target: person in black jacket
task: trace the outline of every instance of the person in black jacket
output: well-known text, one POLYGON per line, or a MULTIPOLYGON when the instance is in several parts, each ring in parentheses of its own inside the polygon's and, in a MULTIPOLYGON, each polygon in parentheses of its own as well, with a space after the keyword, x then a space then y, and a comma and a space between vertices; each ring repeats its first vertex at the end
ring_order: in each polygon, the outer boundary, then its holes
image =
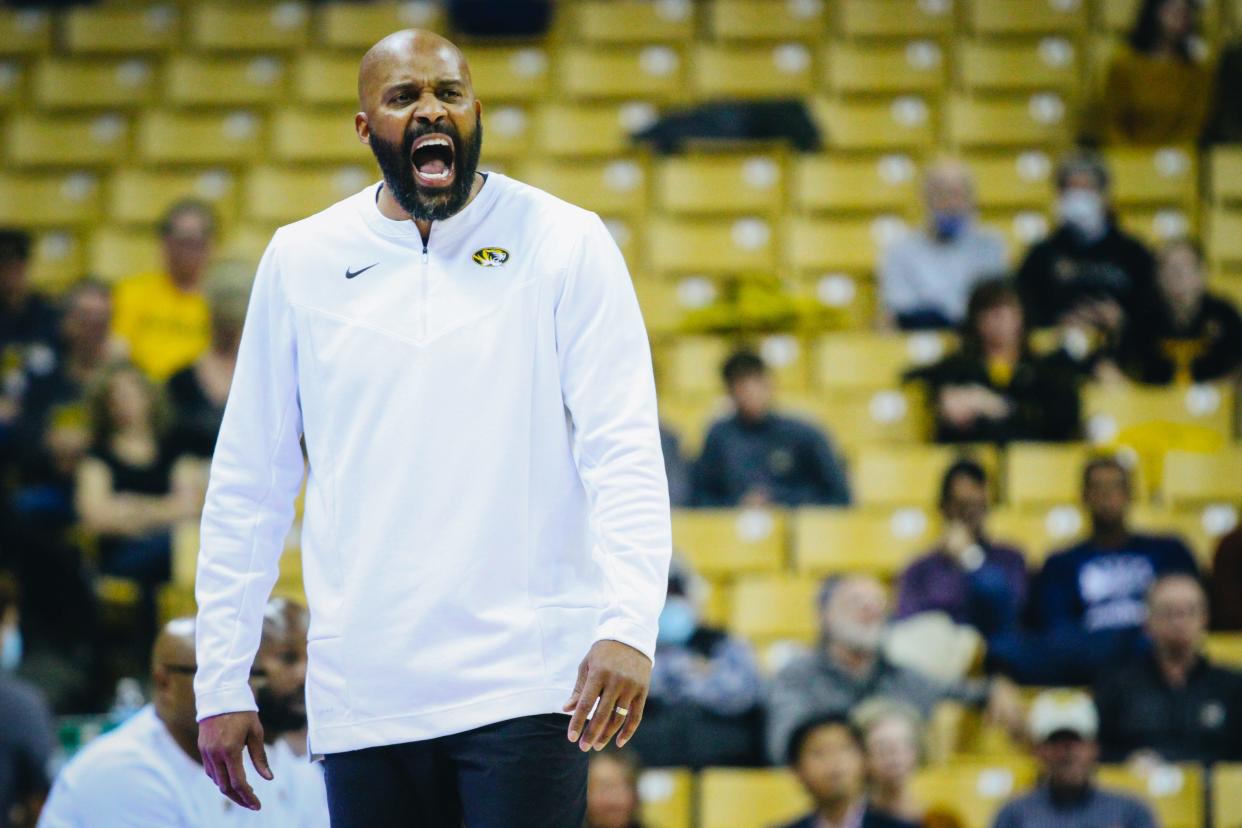
POLYGON ((925 383, 934 418, 937 443, 1073 440, 1079 433, 1080 405, 1076 381, 1063 359, 1037 357, 1028 348, 1023 309, 1016 292, 1004 279, 982 282, 971 295, 960 349, 935 364, 909 372, 906 378, 925 383))
POLYGON ((1159 253, 1157 270, 1158 302, 1145 314, 1126 324, 1119 349, 1120 367, 1131 377, 1140 382, 1158 384, 1214 381, 1235 375, 1242 364, 1242 318, 1228 301, 1206 291, 1206 278, 1202 248, 1191 239, 1179 239, 1166 244, 1159 253))

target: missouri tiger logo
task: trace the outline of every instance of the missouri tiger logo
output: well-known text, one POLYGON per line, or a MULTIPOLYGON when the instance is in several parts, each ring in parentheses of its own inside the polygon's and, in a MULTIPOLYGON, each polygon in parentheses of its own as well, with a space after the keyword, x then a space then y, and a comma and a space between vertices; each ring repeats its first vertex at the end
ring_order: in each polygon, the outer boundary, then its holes
POLYGON ((472 257, 473 261, 477 264, 484 267, 499 267, 505 264, 509 258, 509 252, 504 249, 496 247, 486 247, 475 252, 472 257))

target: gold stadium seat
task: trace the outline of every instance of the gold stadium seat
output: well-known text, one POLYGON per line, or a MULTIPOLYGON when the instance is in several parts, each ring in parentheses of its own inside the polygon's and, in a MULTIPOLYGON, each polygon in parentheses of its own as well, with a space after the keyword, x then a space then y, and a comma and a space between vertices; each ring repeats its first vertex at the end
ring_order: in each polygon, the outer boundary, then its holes
POLYGON ((243 5, 232 3, 209 2, 195 4, 190 8, 189 41, 195 48, 205 50, 239 51, 286 50, 300 48, 306 44, 309 28, 310 12, 304 3, 284 3, 274 4, 258 3, 243 5))
POLYGON ((776 267, 775 226, 765 219, 753 217, 714 219, 661 219, 653 221, 646 230, 646 259, 650 267, 659 273, 726 274, 741 276, 772 273, 776 267))
POLYGON ((430 0, 406 0, 399 3, 330 3, 321 5, 318 9, 317 29, 319 42, 327 48, 364 50, 392 32, 410 27, 440 31, 445 29, 444 13, 440 5, 430 0))
POLYGON ((640 796, 642 824, 651 828, 693 828, 693 773, 687 769, 671 769, 661 768, 646 770, 641 774, 638 784, 640 796))
POLYGON ((1209 154, 1209 193, 1213 202, 1242 202, 1242 145, 1214 147, 1209 154))
POLYGON ((843 36, 854 38, 906 38, 943 37, 952 33, 954 26, 953 3, 933 0, 840 0, 837 4, 838 14, 837 29, 843 36))
POLYGON ((942 46, 935 41, 925 40, 879 44, 849 40, 830 41, 821 54, 821 73, 825 87, 834 94, 851 95, 937 94, 945 85, 947 60, 942 46))
POLYGON ((886 152, 901 150, 923 151, 931 148, 935 142, 936 112, 931 101, 918 95, 903 95, 890 100, 851 100, 816 98, 812 100, 812 113, 821 130, 826 146, 832 149, 846 151, 886 152))
POLYGON ((357 89, 357 57, 351 54, 343 54, 315 51, 305 51, 298 56, 293 68, 293 94, 295 99, 304 104, 317 104, 356 107, 358 102, 357 89))
POLYGON ((1232 447, 1211 453, 1169 451, 1164 458, 1162 481, 1162 494, 1165 502, 1173 506, 1222 502, 1242 504, 1242 448, 1232 447))
POLYGON ((1030 508, 1078 501, 1081 491, 1081 476, 1084 465, 1094 452, 1088 444, 1013 443, 1009 445, 1005 453, 1004 486, 1006 504, 1016 508, 1030 508))
POLYGON ((961 149, 1068 145, 1072 141, 1071 106, 1064 97, 1054 92, 1038 92, 1033 94, 1001 97, 976 97, 958 94, 951 97, 947 110, 946 132, 950 144, 961 149))
POLYGON ((1074 502, 1038 508, 1034 507, 1023 508, 1003 507, 992 509, 987 521, 989 535, 997 541, 1016 545, 1025 555, 1029 568, 1036 569, 1050 553, 1067 547, 1085 535, 1089 527, 1084 513, 1075 498, 1074 502))
POLYGON ((753 214, 778 212, 784 204, 784 162, 779 155, 756 153, 752 154, 707 154, 669 157, 655 162, 655 197, 658 208, 669 213, 698 214, 753 214))
POLYGON ((164 66, 166 102, 178 106, 244 106, 276 103, 286 97, 285 86, 287 66, 281 58, 262 56, 233 58, 181 55, 170 59, 164 66))
POLYGON ((873 328, 875 322, 877 306, 876 286, 868 275, 829 272, 801 271, 794 274, 795 278, 786 289, 805 307, 813 307, 818 317, 807 324, 810 331, 830 330, 857 331, 873 328))
POLYGON ((821 580, 812 577, 781 575, 749 575, 739 577, 732 586, 732 606, 728 621, 728 629, 760 646, 779 640, 793 640, 813 644, 818 628, 815 601, 821 580))
POLYGON ((0 224, 32 228, 76 226, 89 223, 97 217, 100 201, 101 187, 97 175, 83 172, 50 174, 8 173, 0 171, 0 224))
POLYGON ((825 15, 822 4, 789 2, 785 0, 714 0, 707 7, 708 32, 712 38, 720 40, 818 40, 823 35, 825 15))
POLYGON ((653 44, 641 47, 602 48, 598 46, 565 47, 560 51, 557 68, 560 90, 571 99, 642 99, 661 102, 674 100, 684 93, 684 59, 676 48, 663 44, 653 44))
POLYGON ((275 161, 297 163, 310 162, 333 163, 372 163, 373 156, 367 146, 362 144, 354 128, 353 118, 343 112, 288 108, 275 111, 272 115, 270 126, 271 156, 275 161))
MULTIPOLYGON (((1046 37, 1038 40, 1024 40, 1013 43, 979 39, 965 39, 958 45, 958 78, 963 88, 971 93, 1006 92, 1025 90, 1059 90, 1068 98, 1073 98, 1082 82, 1076 44, 1068 39, 1060 37, 1046 37)), ((1033 4, 1039 0, 1026 0, 1033 4)))
POLYGON ((711 768, 700 773, 698 806, 699 828, 755 828, 786 823, 811 810, 811 802, 792 773, 785 769, 739 769, 711 768))
POLYGON ((255 221, 280 224, 298 220, 326 208, 340 199, 358 192, 375 178, 367 167, 355 166, 334 167, 319 169, 289 169, 267 166, 254 166, 247 172, 243 192, 243 205, 247 218, 255 221))
POLYGON ((9 163, 28 167, 39 166, 98 166, 118 163, 128 155, 129 120, 117 114, 104 114, 84 116, 54 116, 29 114, 13 116, 8 125, 6 158, 9 163))
POLYGON ((1212 772, 1212 824, 1218 828, 1239 828, 1242 824, 1242 796, 1238 796, 1237 792, 1242 789, 1242 763, 1221 763, 1215 765, 1212 772))
POLYGON ((687 395, 665 392, 666 384, 660 383, 661 393, 659 397, 659 413, 661 422, 675 432, 680 438, 680 447, 684 456, 693 457, 699 453, 708 428, 719 418, 731 414, 733 410, 728 398, 718 392, 687 395))
POLYGON ((832 394, 847 389, 885 389, 898 385, 902 375, 907 369, 935 361, 945 354, 951 343, 950 338, 934 333, 921 333, 902 335, 867 332, 841 332, 822 335, 815 346, 815 376, 819 388, 832 394))
POLYGON ((1153 423, 1200 427, 1227 439, 1232 435, 1234 410, 1233 391, 1226 385, 1199 385, 1186 388, 1175 387, 1157 388, 1124 384, 1107 386, 1087 385, 1083 395, 1084 422, 1093 441, 1107 443, 1116 439, 1124 430, 1153 423))
POLYGON ((109 227, 99 227, 92 232, 89 247, 88 271, 102 279, 114 282, 136 273, 159 271, 163 266, 159 241, 155 233, 145 230, 136 231, 109 227))
POLYGON ((682 335, 674 338, 671 342, 657 346, 657 354, 661 368, 661 387, 676 395, 710 395, 722 393, 723 383, 720 375, 721 369, 731 350, 731 343, 725 337, 709 336, 682 335))
POLYGON ((1024 208, 1044 210, 1052 203, 1054 194, 1053 175, 1055 159, 1043 150, 1029 150, 1024 152, 1010 153, 998 156, 992 153, 967 156, 966 162, 974 176, 976 195, 980 206, 983 210, 1024 208))
POLYGON ((780 511, 769 509, 738 508, 734 509, 675 509, 672 518, 673 546, 698 573, 709 579, 735 576, 742 573, 778 572, 785 568, 787 558, 786 519, 780 511))
POLYGON ((565 30, 584 41, 596 43, 631 43, 687 41, 693 38, 695 31, 694 9, 690 2, 653 3, 646 0, 583 0, 561 6, 569 13, 563 14, 565 30))
POLYGON ((479 45, 466 48, 475 93, 486 105, 497 101, 518 101, 529 102, 545 96, 548 86, 550 58, 547 49, 540 45, 506 46, 489 46, 479 45))
POLYGON ((47 11, 31 9, 20 10, 0 8, 0 54, 5 56, 38 54, 50 52, 52 44, 52 31, 51 16, 47 11))
POLYGON ((69 10, 62 17, 62 38, 68 50, 75 53, 129 53, 170 51, 181 45, 181 11, 174 5, 153 5, 146 7, 120 7, 105 5, 98 7, 76 7, 69 10))
POLYGON ((797 42, 741 46, 706 43, 696 44, 691 57, 690 86, 698 100, 722 99, 787 98, 809 96, 814 90, 813 54, 807 45, 797 42))
POLYGON ((927 510, 906 507, 888 511, 836 508, 802 507, 793 514, 793 555, 796 571, 816 577, 845 572, 869 573, 884 579, 895 577, 914 557, 927 549, 936 536, 937 520, 927 510))
POLYGON ((1204 821, 1202 772, 1197 766, 1183 764, 1153 771, 1145 776, 1138 775, 1128 767, 1116 765, 1102 765, 1097 773, 1099 785, 1127 792, 1144 800, 1155 813, 1157 823, 1165 828, 1202 828, 1204 821))
POLYGON ((980 463, 993 474, 997 466, 996 452, 990 449, 963 450, 957 447, 942 445, 920 445, 895 447, 869 446, 859 452, 850 465, 851 484, 855 501, 862 506, 896 507, 907 506, 935 507, 938 498, 940 482, 944 471, 956 460, 966 455, 980 463))
POLYGON ((236 183, 233 171, 226 169, 199 171, 154 170, 123 166, 115 172, 111 180, 107 205, 109 220, 120 224, 154 226, 170 205, 183 198, 197 198, 211 203, 219 219, 226 224, 236 219, 236 183))
POLYGON ((917 772, 911 785, 915 796, 930 809, 944 811, 957 815, 967 828, 988 828, 995 815, 1007 800, 1027 790, 1035 782, 1036 770, 1031 760, 1016 760, 1003 762, 953 761, 947 764, 924 767, 917 772))
POLYGON ((818 419, 826 424, 834 441, 851 453, 856 453, 869 445, 914 445, 925 441, 928 435, 928 420, 922 395, 914 387, 900 388, 895 387, 875 390, 838 390, 823 396, 818 407, 818 419))
POLYGON ((36 234, 33 239, 30 266, 30 283, 33 288, 54 295, 59 293, 72 283, 80 279, 84 271, 83 266, 84 248, 81 235, 61 229, 51 229, 36 234))
POLYGON ((215 164, 248 162, 258 156, 262 145, 262 120, 255 113, 245 110, 222 114, 189 113, 164 110, 150 110, 140 117, 137 134, 137 149, 141 161, 156 164, 215 164))
POLYGON ((1191 147, 1167 147, 1159 149, 1127 148, 1110 149, 1105 155, 1112 177, 1112 193, 1114 199, 1123 209, 1140 206, 1163 205, 1175 205, 1187 210, 1194 210, 1199 202, 1198 183, 1199 173, 1195 150, 1191 147))
POLYGON ((1121 211, 1120 224, 1124 230, 1136 236, 1151 248, 1158 248, 1172 239, 1198 236, 1198 210, 1197 205, 1187 209, 1173 204, 1160 207, 1130 207, 1121 211))
MULTIPOLYGON (((1212 660, 1236 669, 1242 669, 1242 634, 1234 633, 1210 633, 1207 637, 1205 644, 1205 649, 1208 656, 1212 660)), ((1232 822, 1227 824, 1232 826, 1232 822)))
POLYGON ((0 64, 0 112, 25 103, 28 99, 26 95, 26 79, 31 72, 27 65, 16 61, 2 60, 0 64))
POLYGON ((997 36, 1029 35, 1051 33, 1061 33, 1069 35, 1080 35, 1085 32, 1087 24, 1087 3, 1077 0, 971 0, 966 5, 967 9, 966 22, 969 30, 978 35, 997 36))
POLYGON ((646 210, 649 174, 644 156, 562 162, 545 159, 532 159, 521 165, 518 171, 518 177, 529 184, 546 190, 570 202, 601 214, 635 216, 646 210))
MULTIPOLYGON (((630 149, 629 133, 632 127, 644 125, 655 117, 654 106, 644 104, 583 104, 575 105, 553 104, 542 106, 536 113, 533 126, 534 143, 542 152, 555 156, 612 156, 630 149)), ((489 130, 487 141, 491 141, 498 113, 493 111, 490 119, 485 116, 489 130)))
POLYGON ((1208 218, 1208 246, 1210 259, 1216 264, 1242 265, 1242 210, 1215 207, 1210 210, 1208 218))
POLYGON ((906 156, 887 156, 883 158, 857 158, 818 154, 806 154, 797 156, 791 174, 794 205, 803 212, 883 212, 908 215, 920 203, 916 164, 906 156))
POLYGON ((154 102, 156 89, 154 68, 146 59, 80 59, 45 57, 33 66, 31 93, 33 103, 41 109, 81 109, 87 107, 114 108, 141 106, 154 102))
POLYGON ((898 232, 905 229, 905 221, 896 216, 876 219, 845 219, 798 217, 788 224, 789 235, 786 250, 787 265, 797 271, 836 272, 866 275, 876 270, 887 230, 890 225, 897 227, 898 232))
POLYGON ((1208 502, 1201 505, 1185 505, 1170 509, 1159 506, 1141 507, 1134 511, 1133 522, 1136 527, 1158 533, 1172 533, 1186 542, 1205 571, 1211 571, 1214 557, 1222 537, 1237 525, 1241 503, 1236 500, 1232 502, 1208 502))

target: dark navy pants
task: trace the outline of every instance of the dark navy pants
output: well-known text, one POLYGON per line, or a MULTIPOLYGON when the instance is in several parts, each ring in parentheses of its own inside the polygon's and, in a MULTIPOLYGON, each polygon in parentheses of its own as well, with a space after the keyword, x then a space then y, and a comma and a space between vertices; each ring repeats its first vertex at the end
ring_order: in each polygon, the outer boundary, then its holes
POLYGON ((569 715, 545 714, 518 718, 435 739, 325 755, 324 766, 332 828, 493 828, 581 828, 585 820, 588 755, 567 739, 569 715))

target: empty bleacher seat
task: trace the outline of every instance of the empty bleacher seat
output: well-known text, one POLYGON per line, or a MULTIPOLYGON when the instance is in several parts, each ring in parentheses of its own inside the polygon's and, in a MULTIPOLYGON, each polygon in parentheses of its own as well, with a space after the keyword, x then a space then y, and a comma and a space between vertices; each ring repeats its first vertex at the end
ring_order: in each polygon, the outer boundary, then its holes
POLYGON ((813 577, 781 574, 741 576, 734 582, 731 593, 731 609, 728 620, 729 630, 761 646, 778 640, 790 640, 812 643, 818 631, 815 601, 821 580, 813 577))
POLYGON ((201 171, 158 170, 123 167, 114 174, 109 188, 108 213, 110 220, 121 224, 154 226, 173 203, 184 198, 197 198, 211 203, 219 218, 228 224, 236 217, 235 201, 236 183, 234 174, 229 169, 212 169, 201 171))
POLYGON ((1199 172, 1195 149, 1188 147, 1166 147, 1157 149, 1139 148, 1117 148, 1107 151, 1106 159, 1112 176, 1112 193, 1114 201, 1125 211, 1131 207, 1159 205, 1174 205, 1189 211, 1195 211, 1199 200, 1198 186, 1199 172))
POLYGON ((968 456, 979 462, 992 473, 997 467, 996 452, 991 449, 974 449, 965 453, 959 447, 934 445, 896 447, 870 446, 859 452, 851 464, 850 475, 855 501, 864 506, 882 506, 886 507, 915 505, 929 508, 934 507, 938 499, 940 482, 944 472, 953 462, 963 456, 968 456))
POLYGON ((1005 502, 1012 507, 1029 508, 1076 502, 1081 494, 1081 476, 1085 464, 1094 452, 1090 446, 1083 444, 1014 443, 1008 446, 1005 455, 1004 481, 1005 485, 1005 502))
POLYGON ((932 102, 920 95, 902 95, 894 98, 881 100, 856 100, 817 98, 812 101, 812 113, 821 130, 825 146, 835 150, 881 152, 901 150, 923 151, 929 149, 935 142, 936 117, 932 102))
POLYGON ((724 391, 720 371, 731 350, 731 343, 725 337, 684 335, 675 338, 669 343, 657 346, 657 356, 660 362, 661 389, 676 395, 712 395, 724 391))
POLYGON ((967 27, 975 34, 993 36, 1025 35, 1047 33, 1061 33, 1069 35, 1080 35, 1086 30, 1087 18, 1087 3, 1083 0, 968 0, 965 4, 967 10, 966 19, 967 27))
POLYGON ((920 202, 916 163, 905 155, 890 155, 879 158, 857 158, 826 155, 805 154, 797 157, 793 164, 790 177, 793 191, 793 204, 800 210, 811 212, 881 212, 911 215, 920 202))
POLYGON ((850 571, 869 573, 882 578, 893 578, 918 554, 926 550, 936 536, 937 522, 928 510, 912 507, 906 507, 885 511, 874 509, 825 508, 799 508, 792 516, 793 555, 797 572, 816 577, 850 571))
POLYGON ((0 224, 31 228, 76 226, 85 224, 97 218, 101 191, 100 182, 96 175, 84 172, 40 174, 0 172, 0 224))
POLYGON ((176 112, 165 110, 149 110, 140 117, 137 133, 137 152, 144 162, 156 164, 206 164, 243 163, 258 158, 262 144, 262 120, 255 112, 244 110, 221 114, 176 112))
POLYGON ((1230 633, 1212 633, 1208 635, 1205 644, 1205 650, 1209 658, 1217 663, 1229 666, 1235 669, 1242 669, 1242 633, 1232 632, 1230 633))
POLYGON ((983 97, 956 95, 950 99, 947 112, 946 131, 950 144, 961 150, 990 147, 1066 146, 1072 141, 1074 133, 1071 121, 1071 107, 1063 96, 1055 92, 1038 92, 1004 97, 983 97))
POLYGON ((1222 207, 1214 207, 1209 212, 1207 233, 1209 257, 1212 262, 1220 265, 1235 266, 1242 264, 1242 209, 1233 209, 1222 207))
POLYGON ((1162 479, 1162 494, 1166 503, 1177 506, 1219 502, 1242 503, 1242 449, 1231 448, 1210 453, 1171 451, 1165 454, 1162 479))
POLYGON ((1016 758, 1005 762, 954 761, 944 765, 924 767, 917 772, 912 783, 912 790, 915 796, 930 809, 940 810, 960 816, 966 828, 988 828, 997 811, 1011 798, 1025 792, 1035 780, 1036 770, 1031 760, 1016 758))
POLYGON ((1083 412, 1087 431, 1093 442, 1111 443, 1125 430, 1138 426, 1170 424, 1200 427, 1228 439, 1233 432, 1234 400, 1232 390, 1226 385, 1198 385, 1187 387, 1148 387, 1127 384, 1106 386, 1088 385, 1083 393, 1083 412))
MULTIPOLYGON (((649 104, 582 104, 576 105, 554 104, 541 107, 538 111, 534 126, 534 141, 542 152, 555 156, 611 156, 629 150, 629 132, 649 124, 655 116, 655 109, 649 104)), ((489 129, 488 142, 495 131, 498 113, 493 111, 490 118, 484 117, 489 129)))
POLYGON ((966 162, 974 177, 976 196, 980 207, 985 210, 999 208, 1005 209, 1026 208, 1043 211, 1052 203, 1054 190, 1053 175, 1055 161, 1048 152, 1041 150, 1027 150, 1002 154, 988 153, 968 156, 966 162))
POLYGON ((602 48, 595 46, 566 47, 560 52, 557 75, 560 89, 568 97, 578 99, 628 99, 637 98, 655 101, 672 101, 684 93, 685 62, 679 50, 664 44, 653 44, 640 47, 602 48))
POLYGON ((357 77, 358 61, 355 55, 315 51, 304 51, 297 58, 293 67, 293 85, 292 92, 295 99, 301 103, 356 107, 358 103, 357 77))
POLYGON ((163 261, 159 240, 151 230, 135 230, 112 227, 103 227, 94 229, 90 239, 88 261, 89 272, 104 280, 113 282, 141 272, 157 272, 163 267, 163 261))
POLYGON ((693 774, 687 769, 658 768, 644 771, 638 781, 642 820, 643 825, 653 828, 690 828, 694 825, 693 774))
POLYGON ((810 95, 814 89, 813 52, 799 41, 751 46, 739 46, 709 43, 698 43, 691 54, 690 86, 699 99, 794 98, 810 95))
POLYGON ((7 129, 7 162, 21 166, 59 166, 63 167, 102 166, 120 162, 128 155, 129 120, 117 113, 91 115, 51 116, 44 114, 17 115, 10 120, 7 129))
POLYGON ((777 155, 756 153, 752 154, 712 154, 671 157, 657 162, 655 170, 655 188, 656 202, 660 209, 672 213, 688 213, 707 214, 716 213, 749 214, 779 211, 784 203, 784 160, 777 155))
POLYGON ((786 0, 713 0, 707 6, 707 30, 711 37, 722 40, 817 40, 824 34, 824 5, 820 3, 794 2, 786 0))
POLYGON ((209 2, 193 4, 188 25, 190 43, 198 49, 227 51, 284 50, 300 48, 306 44, 309 32, 310 6, 303 2, 260 3, 246 4, 209 2))
POLYGON ((353 119, 343 112, 287 108, 273 112, 270 124, 271 156, 274 160, 293 163, 315 162, 324 163, 361 163, 371 165, 373 157, 369 148, 361 143, 355 130, 353 119))
POLYGON ((365 50, 394 31, 407 28, 417 28, 442 31, 445 25, 443 8, 430 0, 404 0, 397 3, 355 3, 337 2, 322 4, 318 9, 317 29, 319 42, 329 48, 365 50))
POLYGON ((1242 202, 1242 145, 1217 146, 1211 150, 1209 157, 1209 182, 1208 192, 1215 203, 1233 202, 1242 202))
POLYGON ((535 159, 521 165, 517 175, 523 181, 546 190, 572 203, 605 215, 637 215, 646 210, 649 172, 644 158, 638 156, 573 162, 535 159))
POLYGON ((165 102, 180 106, 239 106, 272 104, 287 98, 285 87, 287 67, 282 58, 270 56, 229 58, 182 55, 170 59, 164 66, 165 86, 165 102))
POLYGON ((672 521, 674 546, 690 563, 697 572, 708 578, 729 577, 744 573, 781 571, 785 566, 787 557, 785 514, 777 510, 750 508, 732 509, 679 509, 674 511, 672 521))
POLYGON ((714 219, 655 219, 647 228, 646 258, 649 266, 658 272, 669 273, 752 275, 772 273, 776 266, 774 227, 772 222, 756 217, 714 219))
POLYGON ((835 94, 848 95, 936 94, 943 89, 946 79, 947 58, 943 45, 933 40, 916 40, 879 44, 849 40, 829 42, 821 57, 821 72, 827 88, 835 94))
POLYGON ((1006 507, 995 508, 990 513, 987 524, 989 535, 997 541, 1010 543, 1021 549, 1026 557, 1029 568, 1036 569, 1049 553, 1069 546, 1085 535, 1089 527, 1085 514, 1075 498, 1074 502, 1048 506, 1030 506, 1022 508, 1006 507))
POLYGON ((652 3, 647 0, 585 0, 561 7, 569 12, 563 14, 567 31, 587 42, 636 43, 659 41, 682 41, 691 39, 695 32, 694 9, 690 0, 652 3))
POLYGON ((1214 766, 1212 773, 1212 824, 1218 828, 1235 828, 1242 824, 1242 796, 1237 795, 1242 788, 1242 763, 1222 763, 1214 766))
POLYGON ((954 12, 952 0, 841 0, 837 4, 837 28, 844 36, 863 38, 904 38, 945 36, 952 32, 954 25, 954 12))
POLYGON ((971 92, 1009 92, 1021 90, 1059 90, 1072 100, 1081 85, 1081 75, 1076 45, 1067 38, 1052 36, 1040 39, 1011 42, 983 39, 966 39, 958 47, 958 72, 962 87, 971 92))
POLYGON ((29 279, 32 288, 54 294, 59 292, 80 278, 83 271, 84 247, 81 234, 63 229, 56 228, 34 233, 29 268, 29 279))
POLYGON ((359 191, 375 178, 366 167, 348 166, 318 169, 300 169, 265 166, 253 166, 246 174, 243 193, 243 205, 246 216, 251 220, 280 224, 298 220, 326 208, 337 201, 359 191))
POLYGON ((834 441, 848 451, 855 452, 869 445, 911 445, 925 442, 929 432, 929 423, 922 394, 915 387, 850 390, 842 388, 822 397, 818 405, 819 419, 826 424, 834 441))
POLYGON ((698 815, 700 828, 748 828, 784 824, 811 810, 810 800, 790 771, 782 768, 766 769, 738 769, 712 768, 699 773, 698 815))
POLYGON ((533 101, 546 94, 550 73, 550 59, 547 48, 540 44, 516 46, 467 46, 465 52, 470 65, 472 82, 476 96, 486 103, 497 101, 533 101))
POLYGON ((883 248, 908 229, 907 223, 899 216, 883 216, 872 219, 799 217, 788 223, 788 238, 786 248, 786 264, 795 271, 838 272, 869 275, 875 272, 883 248))
POLYGON ((869 332, 843 332, 822 335, 816 344, 815 376, 819 387, 826 391, 833 392, 843 389, 882 389, 897 386, 905 369, 931 363, 943 356, 951 343, 947 337, 934 333, 926 333, 903 335, 881 335, 869 332))
POLYGON ((1105 765, 1098 770, 1099 785, 1128 792, 1146 801, 1155 813, 1158 824, 1168 828, 1201 828, 1205 824, 1204 813, 1202 770, 1195 766, 1187 764, 1157 768, 1142 775, 1127 766, 1105 765))
POLYGON ((181 11, 174 5, 154 5, 134 8, 105 5, 97 7, 76 7, 65 12, 62 18, 62 37, 69 51, 77 53, 128 53, 169 51, 179 47, 181 40, 181 11))
POLYGON ((33 103, 43 109, 117 108, 141 106, 154 102, 156 89, 154 67, 150 60, 137 58, 121 59, 82 59, 46 57, 33 66, 31 91, 33 103))
POLYGON ((45 53, 51 51, 52 37, 51 15, 46 10, 30 9, 14 9, 0 8, 0 55, 27 55, 45 53))

